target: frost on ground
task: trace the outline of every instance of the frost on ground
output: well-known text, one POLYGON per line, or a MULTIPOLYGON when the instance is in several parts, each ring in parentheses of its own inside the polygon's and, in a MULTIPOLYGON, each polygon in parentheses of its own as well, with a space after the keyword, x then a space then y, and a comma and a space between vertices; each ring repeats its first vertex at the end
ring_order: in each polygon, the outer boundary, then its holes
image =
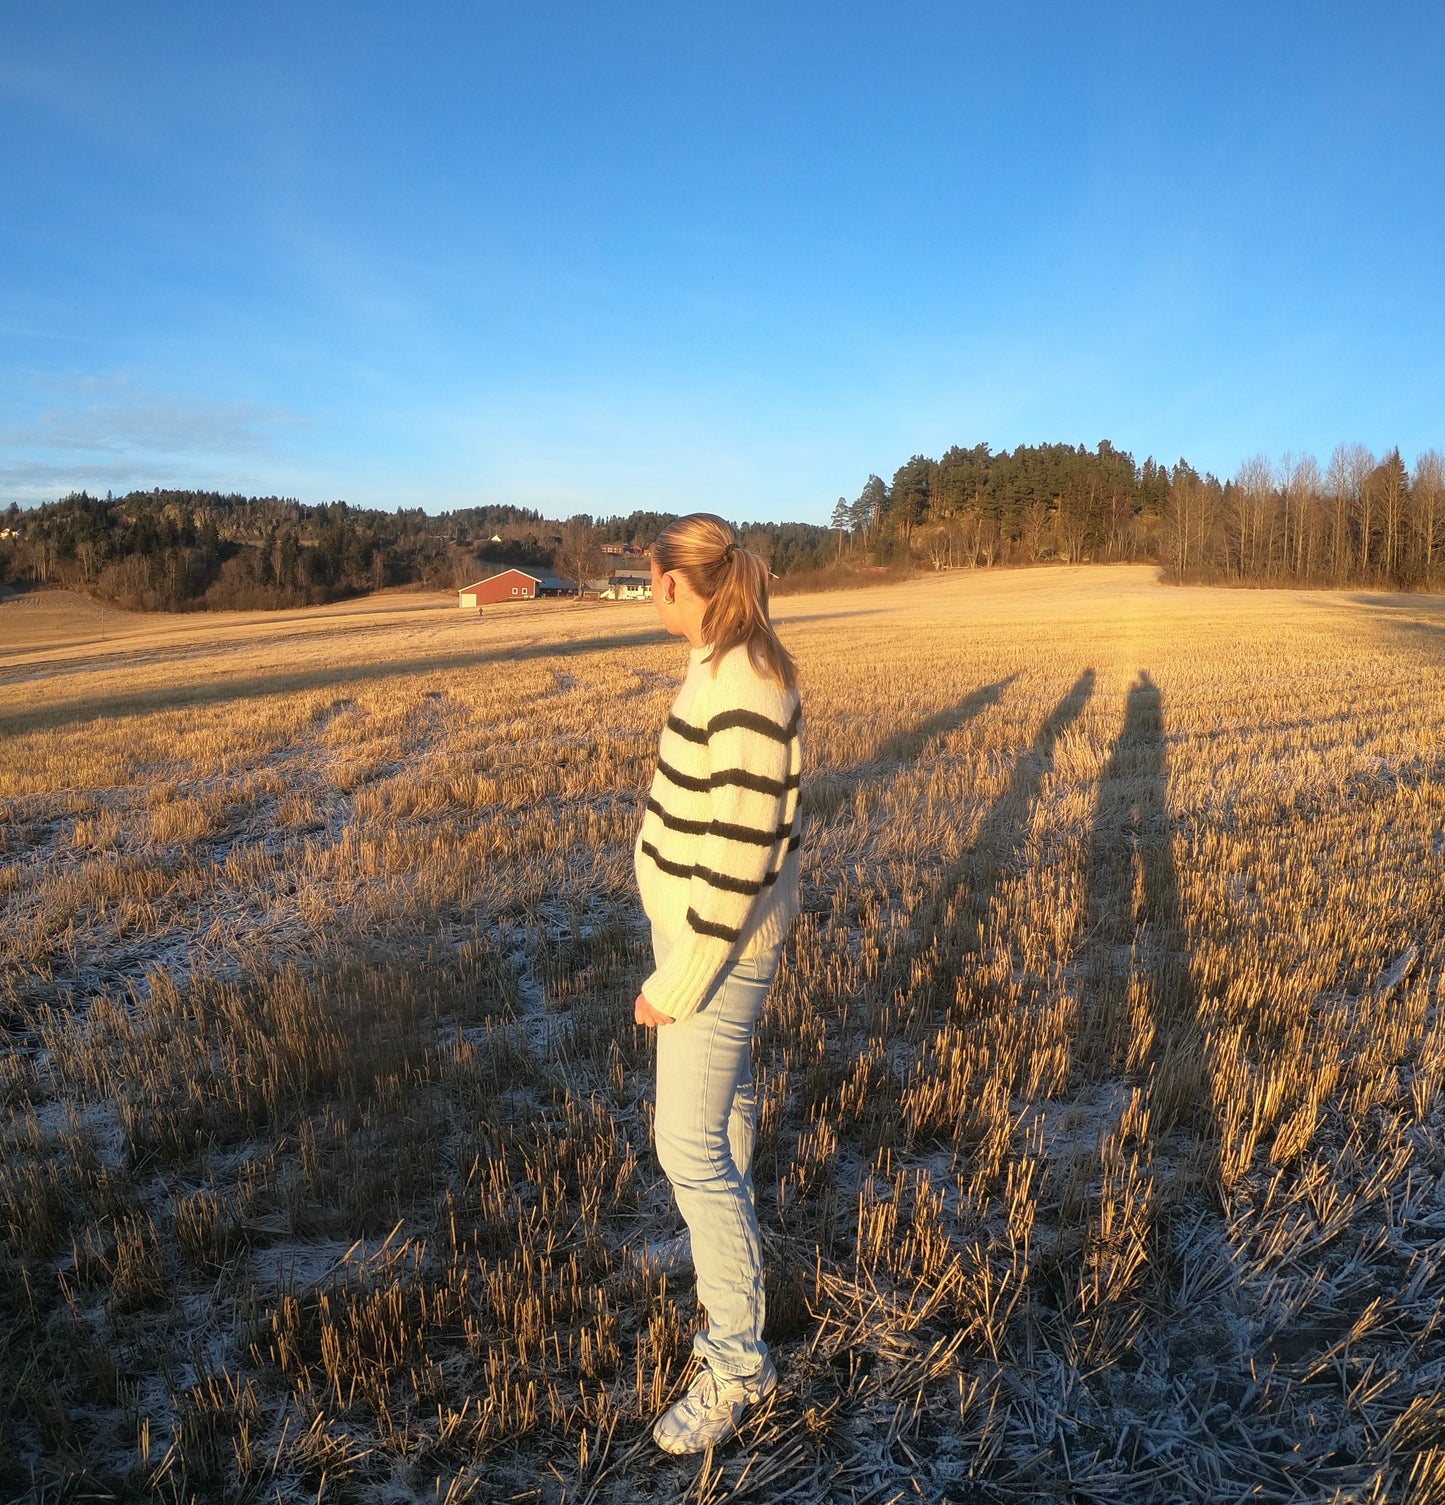
POLYGON ((630 1021, 649 946, 630 880, 631 847, 654 748, 685 658, 641 610, 536 606, 478 623, 433 600, 391 597, 306 617, 131 626, 121 656, 70 638, 0 658, 0 718, 13 754, 0 776, 4 1057, 0 1057, 0 1494, 18 1499, 1110 1501, 1445 1500, 1445 1028, 1441 1016, 1444 679, 1428 600, 1366 612, 1348 598, 1164 590, 1142 569, 943 576, 908 591, 787 601, 779 617, 805 677, 804 904, 756 1042, 761 1124, 756 1164, 780 1391, 715 1458, 676 1460, 656 1452, 647 1424, 683 1383, 697 1313, 687 1273, 638 1256, 680 1226, 650 1149, 650 1038, 630 1021))

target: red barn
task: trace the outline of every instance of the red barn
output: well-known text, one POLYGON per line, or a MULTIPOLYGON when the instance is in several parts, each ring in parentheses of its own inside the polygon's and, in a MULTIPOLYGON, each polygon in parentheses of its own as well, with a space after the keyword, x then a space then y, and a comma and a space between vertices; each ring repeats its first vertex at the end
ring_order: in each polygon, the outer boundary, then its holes
POLYGON ((509 568, 466 587, 459 592, 459 608, 473 608, 512 600, 535 599, 544 578, 515 568, 509 568))

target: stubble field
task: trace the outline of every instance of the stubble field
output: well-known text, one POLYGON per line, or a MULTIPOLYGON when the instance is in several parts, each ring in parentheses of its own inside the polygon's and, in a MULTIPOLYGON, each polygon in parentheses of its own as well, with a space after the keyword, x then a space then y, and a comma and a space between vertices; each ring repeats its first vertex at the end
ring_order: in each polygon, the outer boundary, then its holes
POLYGON ((1445 1502, 1445 607, 1429 598, 1165 589, 1142 567, 944 576, 911 586, 778 602, 779 629, 800 661, 805 717, 803 904, 754 1048, 761 1108, 757 1177, 780 1391, 714 1459, 671 1460, 653 1449, 646 1427, 683 1382, 696 1311, 689 1282, 637 1258, 641 1243, 679 1228, 650 1146, 650 1036, 630 1021, 648 958, 629 860, 657 740, 686 659, 645 606, 536 606, 464 615, 446 599, 397 593, 309 613, 138 620, 35 597, 0 603, 0 1025, 0 1498, 187 1501, 1326 1501, 1445 1502))

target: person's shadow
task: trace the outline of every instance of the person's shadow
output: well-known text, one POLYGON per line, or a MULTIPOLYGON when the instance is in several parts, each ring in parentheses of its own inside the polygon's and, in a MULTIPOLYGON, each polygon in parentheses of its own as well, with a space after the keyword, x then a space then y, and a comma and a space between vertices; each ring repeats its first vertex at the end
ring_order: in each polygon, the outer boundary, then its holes
POLYGON ((1219 1136, 1197 993, 1191 972, 1167 802, 1167 760, 1162 695, 1145 671, 1128 693, 1123 727, 1102 773, 1094 814, 1088 868, 1083 1009, 1075 1066, 1092 1082, 1121 1078, 1146 1089, 1153 1143, 1157 1147, 1177 1128, 1193 1138, 1192 1174, 1177 1183, 1214 1186, 1217 1176, 1219 1136))
POLYGON ((985 942, 989 915, 1001 877, 1017 859, 1028 837, 1033 812, 1060 737, 1079 719, 1092 695, 1097 675, 1087 667, 1055 707, 1042 719, 1029 746, 1018 754, 1007 783, 983 815, 970 850, 957 862, 944 867, 916 901, 907 926, 888 961, 893 975, 894 998, 874 1018, 870 1029, 875 1036, 920 1044, 948 1019, 956 1001, 958 976, 974 963, 985 942))
POLYGON ((868 758, 846 768, 816 771, 805 778, 802 799, 805 816, 827 824, 849 810, 859 790, 869 786, 884 790, 890 780, 933 757, 948 737, 998 703, 1018 675, 1014 674, 976 689, 954 705, 940 709, 918 723, 886 736, 868 758))

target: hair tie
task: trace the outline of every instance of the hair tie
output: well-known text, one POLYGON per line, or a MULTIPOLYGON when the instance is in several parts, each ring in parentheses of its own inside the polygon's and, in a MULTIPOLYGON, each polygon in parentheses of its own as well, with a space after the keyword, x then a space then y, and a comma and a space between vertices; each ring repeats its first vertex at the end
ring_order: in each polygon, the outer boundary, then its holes
POLYGON ((726 544, 722 553, 722 562, 726 564, 731 562, 735 549, 734 543, 730 541, 726 544))

